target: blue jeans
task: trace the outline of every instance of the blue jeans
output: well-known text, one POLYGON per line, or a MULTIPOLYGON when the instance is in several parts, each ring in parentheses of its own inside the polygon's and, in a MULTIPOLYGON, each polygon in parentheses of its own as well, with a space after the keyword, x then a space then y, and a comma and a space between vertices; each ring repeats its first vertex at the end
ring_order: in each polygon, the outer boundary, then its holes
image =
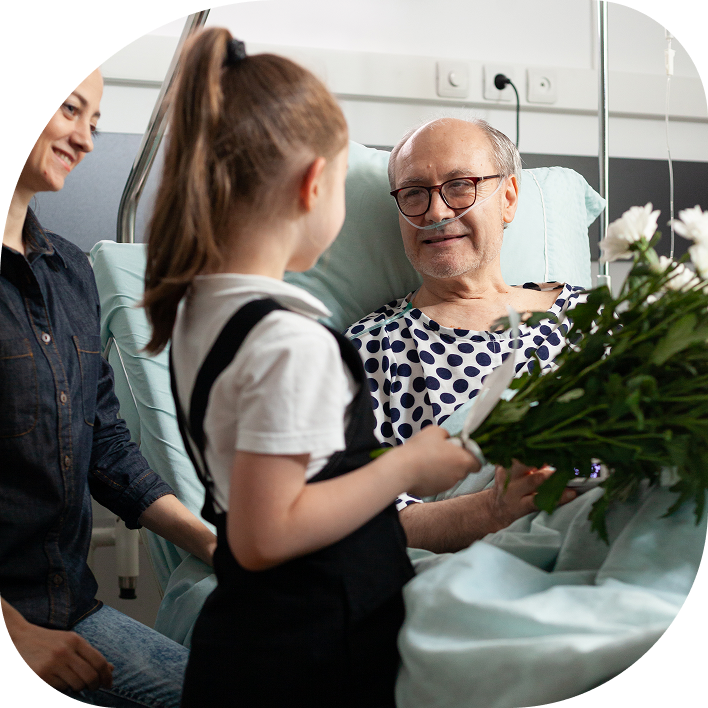
POLYGON ((179 708, 184 674, 189 651, 185 647, 110 607, 104 605, 101 609, 75 625, 72 630, 81 636, 103 655, 114 667, 112 688, 94 691, 68 692, 72 698, 93 705, 116 708, 179 708))

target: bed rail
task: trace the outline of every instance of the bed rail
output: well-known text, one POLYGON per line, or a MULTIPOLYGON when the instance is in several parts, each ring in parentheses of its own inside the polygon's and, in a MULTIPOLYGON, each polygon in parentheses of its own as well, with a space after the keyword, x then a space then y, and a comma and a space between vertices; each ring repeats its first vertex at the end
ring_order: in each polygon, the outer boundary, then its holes
POLYGON ((208 9, 193 14, 188 17, 163 83, 152 114, 124 189, 119 206, 117 222, 117 243, 133 243, 135 239, 135 223, 138 203, 165 131, 169 116, 169 102, 165 100, 175 77, 181 54, 182 48, 188 37, 204 25, 210 10, 208 9))

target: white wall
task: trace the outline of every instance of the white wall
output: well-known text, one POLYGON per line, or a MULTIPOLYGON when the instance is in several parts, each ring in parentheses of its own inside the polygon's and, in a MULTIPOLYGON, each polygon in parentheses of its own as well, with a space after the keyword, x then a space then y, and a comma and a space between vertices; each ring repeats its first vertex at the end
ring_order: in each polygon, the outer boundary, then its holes
MULTIPOLYGON (((597 51, 596 4, 591 0, 436 0, 360 0, 355 3, 326 0, 271 0, 214 8, 207 24, 226 26, 252 50, 271 49, 294 57, 320 74, 341 100, 354 139, 367 144, 390 145, 409 127, 432 115, 468 113, 481 116, 511 136, 515 134, 513 102, 490 101, 483 98, 483 66, 493 64, 507 66, 515 72, 522 105, 520 149, 524 152, 581 155, 597 155, 597 51), (441 99, 436 92, 436 65, 439 60, 455 60, 468 67, 470 83, 466 99, 441 99), (528 67, 546 67, 556 72, 559 99, 550 107, 526 101, 525 72, 528 67)), ((664 29, 648 17, 626 6, 609 4, 610 126, 610 152, 611 156, 661 159, 666 156, 664 50, 666 45, 664 29)), ((178 21, 157 29, 102 65, 107 85, 103 103, 102 130, 143 133, 183 22, 178 21)), ((670 140, 673 159, 708 161, 708 117, 705 94, 693 62, 675 39, 675 70, 670 97, 670 140)))

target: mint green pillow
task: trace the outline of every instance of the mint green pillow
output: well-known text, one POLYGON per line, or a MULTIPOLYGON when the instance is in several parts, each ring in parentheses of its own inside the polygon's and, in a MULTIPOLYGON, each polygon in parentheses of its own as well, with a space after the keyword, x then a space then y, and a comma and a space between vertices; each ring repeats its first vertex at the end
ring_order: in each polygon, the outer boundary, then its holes
POLYGON ((346 217, 343 227, 334 243, 320 258, 314 267, 305 273, 286 272, 285 280, 303 288, 319 298, 332 311, 332 317, 326 323, 338 330, 343 330, 349 325, 392 299, 405 295, 418 287, 422 281, 405 256, 398 223, 398 211, 390 192, 387 171, 389 153, 350 142, 348 170, 346 181, 346 217))
POLYGON ((519 202, 514 220, 505 231, 501 254, 502 273, 506 282, 512 286, 527 282, 563 282, 588 287, 592 285, 588 228, 605 208, 605 200, 591 188, 582 175, 571 169, 558 167, 522 170, 519 193, 519 202))
MULTIPOLYGON (((327 324, 341 330, 391 300, 405 295, 419 286, 420 278, 406 258, 400 235, 397 207, 391 197, 387 174, 388 152, 366 147, 351 141, 346 186, 346 219, 338 238, 312 269, 304 273, 286 273, 286 280, 303 288, 322 300, 333 313, 327 324)), ((507 283, 558 281, 590 287, 591 279, 588 228, 601 212, 605 202, 578 173, 565 167, 523 169, 517 215, 505 232, 501 258, 503 275, 507 283)))

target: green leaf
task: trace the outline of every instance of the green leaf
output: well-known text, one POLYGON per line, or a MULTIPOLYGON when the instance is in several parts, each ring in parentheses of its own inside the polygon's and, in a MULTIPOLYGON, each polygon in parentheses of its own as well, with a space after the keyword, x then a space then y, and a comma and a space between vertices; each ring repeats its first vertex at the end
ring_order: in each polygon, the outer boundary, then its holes
POLYGON ((666 334, 657 344, 651 357, 651 363, 658 365, 662 365, 672 356, 697 342, 705 342, 708 338, 708 327, 703 327, 696 329, 697 319, 695 313, 687 313, 671 326, 666 334))
POLYGON ((534 327, 547 320, 550 320, 551 323, 557 323, 559 318, 555 315, 548 312, 532 312, 528 318, 524 320, 524 324, 530 327, 534 327))
POLYGON ((627 382, 627 388, 630 390, 639 390, 644 396, 656 394, 658 388, 656 378, 650 375, 642 374, 630 378, 627 382))
POLYGON ((656 275, 655 271, 648 265, 641 263, 639 263, 633 266, 629 275, 633 277, 644 276, 651 276, 656 275))
POLYGON ((515 403, 513 399, 510 401, 500 401, 496 406, 492 414, 493 417, 491 421, 494 424, 501 424, 516 423, 524 417, 532 405, 528 402, 515 403))
POLYGON ((580 388, 576 388, 569 391, 562 395, 557 399, 557 403, 567 403, 580 398, 585 395, 584 389, 580 388))
POLYGON ((540 510, 545 511, 550 514, 554 511, 569 480, 573 476, 572 473, 564 472, 558 470, 540 485, 534 498, 534 503, 540 510))
POLYGON ((609 541, 607 531, 605 520, 606 513, 609 506, 609 501, 606 494, 604 495, 594 502, 589 517, 591 524, 591 529, 597 532, 600 537, 605 543, 609 545, 609 541))
POLYGON ((370 459, 375 459, 383 454, 393 448, 387 447, 383 447, 370 451, 369 454, 370 459))
POLYGON ((681 435, 683 436, 675 436, 665 442, 665 447, 669 454, 673 466, 680 468, 684 466, 686 462, 689 448, 690 436, 681 435))
POLYGON ((638 423, 637 428, 640 431, 644 429, 644 413, 639 405, 641 393, 639 389, 635 389, 625 400, 626 405, 629 408, 636 418, 638 423))

